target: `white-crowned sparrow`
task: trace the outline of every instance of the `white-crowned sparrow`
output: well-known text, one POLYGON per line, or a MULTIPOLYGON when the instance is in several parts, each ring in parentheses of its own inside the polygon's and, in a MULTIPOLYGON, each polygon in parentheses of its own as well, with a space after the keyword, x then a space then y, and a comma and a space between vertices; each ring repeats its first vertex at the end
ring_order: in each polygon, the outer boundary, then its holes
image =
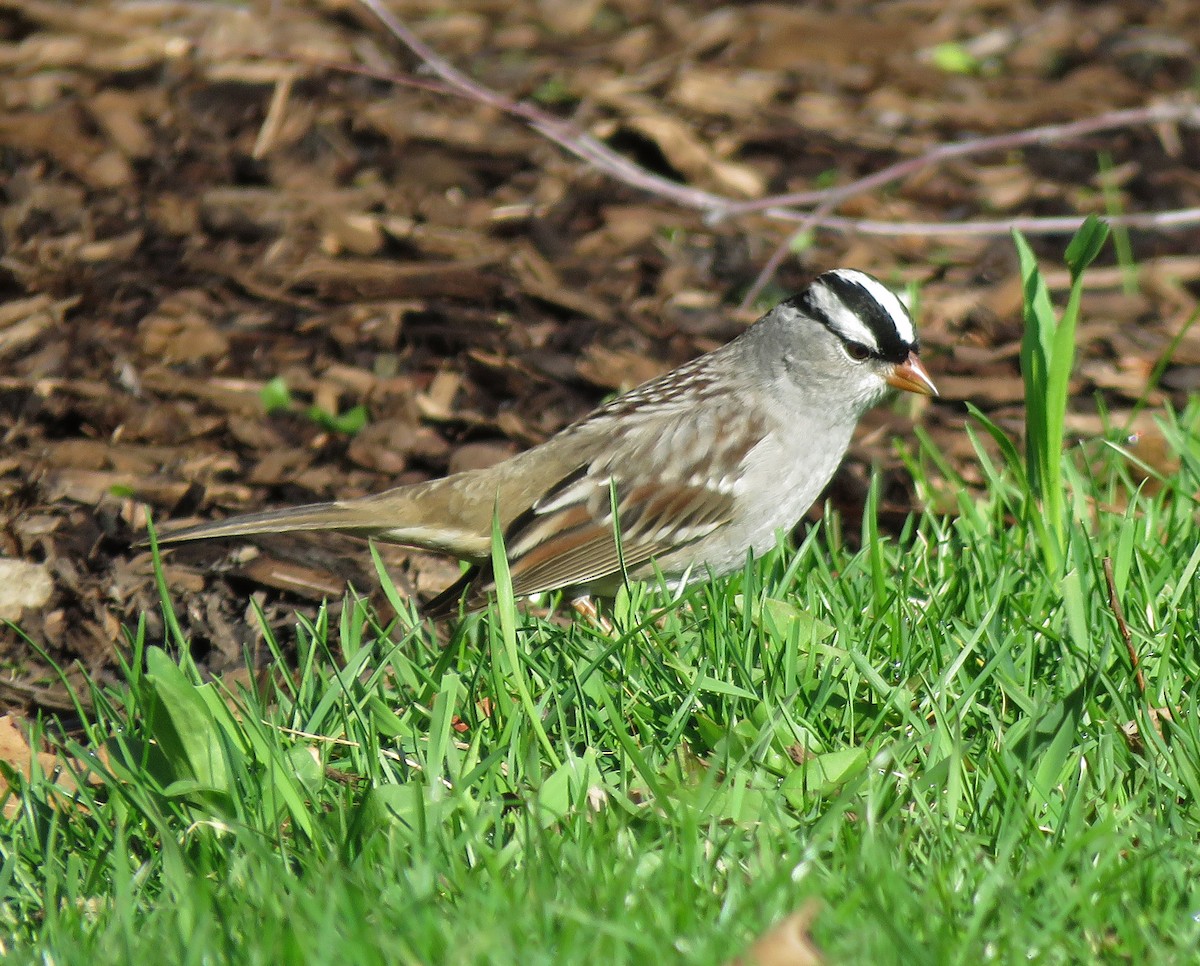
POLYGON ((580 594, 612 595, 622 581, 622 569, 636 580, 660 572, 675 582, 728 573, 742 567, 748 550, 757 555, 772 546, 777 532, 791 530, 825 486, 843 457, 859 418, 893 387, 934 396, 935 386, 917 356, 918 342, 911 316, 899 298, 872 275, 841 268, 818 276, 805 291, 775 307, 732 342, 612 400, 542 444, 491 467, 392 489, 369 497, 256 513, 165 533, 162 542, 298 531, 341 531, 449 554, 473 564, 464 578, 427 606, 431 617, 451 611, 466 590, 468 607, 481 603, 492 586, 489 564, 493 515, 499 513, 515 593, 523 596, 565 587, 580 594), (614 493, 621 536, 619 553, 611 517, 614 493))

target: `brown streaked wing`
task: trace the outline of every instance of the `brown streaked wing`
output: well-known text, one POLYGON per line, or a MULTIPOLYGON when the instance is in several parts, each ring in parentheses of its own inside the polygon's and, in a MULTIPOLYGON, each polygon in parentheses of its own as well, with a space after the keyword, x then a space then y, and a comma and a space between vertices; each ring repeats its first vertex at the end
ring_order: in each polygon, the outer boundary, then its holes
POLYGON ((608 480, 593 480, 589 492, 579 494, 583 499, 540 513, 536 512, 517 522, 507 539, 514 594, 527 595, 560 588, 608 582, 621 575, 621 558, 627 569, 634 569, 656 557, 710 535, 732 517, 733 495, 702 486, 668 481, 643 485, 623 495, 618 484, 618 513, 623 525, 620 558, 613 538, 608 480))
MULTIPOLYGON (((680 406, 681 399, 659 381, 630 394, 616 424, 608 428, 614 439, 603 458, 577 468, 535 501, 529 511, 511 525, 506 541, 515 594, 524 595, 566 587, 613 583, 622 570, 612 532, 610 483, 615 481, 624 565, 629 571, 707 536, 733 519, 735 499, 730 481, 740 472, 748 453, 767 435, 768 423, 760 412, 742 407, 715 415, 712 405, 687 409, 667 418, 668 409, 680 406)), ((711 391, 701 366, 695 366, 693 394, 711 391)), ((613 415, 612 405, 601 413, 613 415)))

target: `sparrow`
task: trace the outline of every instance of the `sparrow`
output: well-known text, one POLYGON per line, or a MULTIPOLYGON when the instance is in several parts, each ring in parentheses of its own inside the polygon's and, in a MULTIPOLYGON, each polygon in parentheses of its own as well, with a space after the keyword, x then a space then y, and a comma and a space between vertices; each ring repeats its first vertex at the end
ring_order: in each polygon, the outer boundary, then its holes
POLYGON ((491 563, 493 517, 498 518, 515 596, 563 590, 574 596, 613 596, 625 578, 648 579, 660 572, 672 587, 730 573, 774 545, 777 533, 791 531, 837 470, 860 418, 894 389, 935 397, 937 389, 921 361, 914 322, 903 301, 880 281, 863 271, 841 268, 820 274, 799 294, 777 305, 731 342, 611 400, 541 444, 497 464, 358 498, 264 511, 167 531, 159 538, 162 544, 299 531, 337 531, 450 555, 470 564, 462 578, 423 608, 433 619, 483 605, 494 586, 491 563))

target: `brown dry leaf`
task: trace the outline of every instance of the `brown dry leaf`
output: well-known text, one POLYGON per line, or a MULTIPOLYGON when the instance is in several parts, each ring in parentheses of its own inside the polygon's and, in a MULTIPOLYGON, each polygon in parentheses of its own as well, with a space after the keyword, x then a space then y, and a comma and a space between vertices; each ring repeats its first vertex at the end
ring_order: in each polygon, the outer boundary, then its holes
MULTIPOLYGON (((31 773, 33 753, 29 746, 24 733, 19 729, 11 715, 2 715, 0 719, 0 760, 12 767, 14 771, 28 779, 31 773)), ((6 818, 13 818, 20 810, 20 803, 16 798, 9 795, 10 787, 4 778, 0 775, 0 795, 5 796, 3 813, 6 818)), ((52 771, 55 765, 54 756, 44 753, 38 753, 39 762, 42 770, 46 772, 52 771)))
POLYGON ((78 297, 55 301, 44 295, 37 295, 24 299, 16 299, 0 306, 0 359, 13 354, 37 342, 45 331, 62 323, 66 312, 80 301, 78 297))
POLYGON ((602 210, 603 223, 601 227, 580 237, 575 246, 575 252, 584 257, 612 257, 612 252, 626 252, 651 239, 662 230, 678 228, 681 219, 679 212, 643 204, 609 205, 602 210))
POLYGON ((196 362, 200 360, 225 357, 229 353, 230 343, 228 337, 211 323, 210 316, 217 310, 208 294, 199 290, 185 290, 167 295, 156 310, 143 318, 138 327, 139 347, 148 356, 165 364, 196 362))
POLYGON ((1141 466, 1147 467, 1152 471, 1168 479, 1178 472, 1180 467, 1180 455, 1172 446, 1157 423, 1135 427, 1126 440, 1125 447, 1128 451, 1142 465, 1132 464, 1130 468, 1136 476, 1142 472, 1141 466))
POLYGON ((328 213, 323 220, 323 232, 320 243, 323 251, 332 256, 336 256, 344 252, 357 256, 369 256, 378 254, 386 242, 378 216, 370 213, 341 211, 328 213))
POLYGON ((863 67, 881 65, 894 58, 906 60, 912 57, 912 24, 905 21, 905 14, 891 14, 887 5, 874 5, 870 17, 854 12, 842 14, 798 4, 764 4, 757 7, 753 25, 757 30, 756 44, 746 54, 744 63, 764 70, 803 71, 821 76, 827 84, 833 79, 851 81, 862 76, 863 67))
MULTIPOLYGON (((334 387, 337 391, 349 393, 357 399, 361 399, 378 391, 382 381, 375 374, 365 369, 348 365, 335 361, 321 373, 321 383, 334 387)), ((391 388, 385 385, 385 389, 391 388)))
POLYGON ((111 496, 115 490, 129 492, 141 499, 159 505, 174 505, 183 497, 190 484, 186 482, 162 476, 143 478, 136 474, 111 471, 94 471, 73 469, 47 473, 43 483, 56 500, 65 500, 93 507, 111 496))
MULTIPOLYGON (((1125 357, 1114 361, 1098 360, 1086 360, 1079 367, 1079 374, 1098 388, 1112 390, 1132 400, 1138 400, 1145 395, 1154 363, 1152 359, 1125 357)), ((1146 400, 1152 405, 1160 405, 1163 400, 1162 394, 1156 392, 1149 395, 1146 400)))
MULTIPOLYGON (((186 566, 162 565, 163 577, 168 587, 173 591, 180 591, 194 593, 198 593, 204 589, 206 583, 204 574, 186 566)), ((142 564, 141 570, 143 574, 153 573, 152 560, 150 554, 144 554, 133 561, 142 564)))
MULTIPOLYGON (((56 755, 46 752, 33 752, 28 743, 25 731, 14 716, 6 714, 0 717, 0 759, 27 780, 31 775, 35 755, 41 772, 52 779, 65 795, 60 802, 77 790, 78 786, 72 771, 86 771, 79 763, 72 763, 74 767, 65 767, 64 762, 56 755)), ((13 818, 20 808, 20 802, 9 794, 11 790, 4 778, 0 775, 0 799, 8 796, 4 802, 3 813, 6 818, 13 818)), ((102 749, 98 756, 104 761, 102 749)), ((92 783, 99 782, 94 777, 92 783)))
POLYGON ((489 302, 502 290, 502 280, 489 270, 495 267, 491 259, 434 262, 400 263, 388 258, 336 259, 311 256, 298 266, 271 266, 281 284, 290 285, 298 282, 314 286, 323 297, 348 300, 364 297, 368 298, 454 297, 489 302))
POLYGON ((740 197, 752 198, 766 194, 766 181, 762 174, 750 166, 722 159, 681 120, 663 115, 638 115, 628 119, 629 126, 655 142, 672 165, 689 181, 706 184, 740 197))
MULTIPOLYGON (((1003 98, 996 89, 982 92, 976 97, 956 102, 949 100, 938 103, 941 122, 966 126, 981 133, 1009 131, 1093 115, 1096 104, 1101 102, 1114 106, 1133 106, 1144 101, 1144 91, 1118 70, 1106 65, 1093 65, 1075 70, 1048 86, 1043 79, 1026 78, 1024 83, 1003 83, 1003 98), (986 112, 982 110, 984 104, 988 105, 986 112)), ((985 87, 999 87, 999 83, 985 87)))
MULTIPOLYGON (((1200 365, 1200 325, 1195 325, 1189 328, 1177 344, 1171 359, 1172 366, 1193 366, 1200 365)), ((1186 324, 1186 320, 1181 324, 1186 324)))
POLYGON ((567 285, 552 265, 531 246, 521 245, 510 259, 510 270, 516 274, 522 290, 532 297, 557 305, 584 316, 608 322, 613 315, 607 304, 574 286, 567 285))
MULTIPOLYGON (((822 91, 808 91, 793 98, 791 114, 805 129, 857 141, 864 135, 856 112, 850 110, 846 98, 822 91)), ((883 114, 887 112, 876 106, 875 113, 883 114)))
POLYGON ((406 444, 413 438, 417 430, 412 424, 391 420, 369 423, 350 440, 347 455, 355 464, 366 469, 378 471, 392 477, 397 476, 407 468, 409 449, 406 444))
POLYGON ((625 350, 610 350, 598 344, 588 346, 576 368, 580 377, 606 390, 626 391, 654 378, 666 371, 667 366, 641 353, 625 350))
POLYGON ((526 275, 521 275, 521 287, 528 295, 542 300, 550 304, 559 306, 582 316, 608 322, 612 317, 612 313, 608 305, 577 290, 573 290, 564 285, 554 285, 542 283, 526 275))
POLYGON ((392 97, 384 97, 364 103, 357 122, 375 130, 379 135, 403 146, 414 140, 435 141, 450 147, 486 152, 490 155, 526 156, 539 145, 536 135, 516 125, 484 124, 475 118, 462 119, 445 112, 417 109, 403 94, 392 97))
POLYGON ((488 468, 515 455, 519 450, 515 444, 504 442, 487 442, 481 441, 463 444, 454 451, 448 466, 449 473, 488 468))
POLYGON ((752 111, 762 111, 784 88, 783 76, 775 72, 730 70, 692 64, 685 67, 677 78, 669 97, 677 103, 689 109, 711 114, 738 117, 752 111))
POLYGON ((193 377, 165 367, 154 365, 141 371, 140 377, 144 388, 149 391, 168 398, 180 397, 199 400, 222 409, 248 418, 262 420, 263 406, 261 399, 262 382, 235 378, 221 378, 213 376, 193 377))
POLYGON ((603 90, 600 96, 624 112, 623 125, 654 142, 667 160, 687 181, 742 197, 757 197, 765 193, 766 181, 762 174, 750 166, 724 160, 682 120, 658 111, 648 99, 615 92, 605 98, 603 90))
POLYGON ((73 254, 78 261, 85 264, 95 264, 113 261, 125 261, 133 255, 141 245, 145 236, 141 230, 133 230, 116 236, 98 239, 81 243, 73 254))
POLYGON ((12 113, 0 116, 0 143, 17 149, 44 152, 91 187, 102 191, 127 185, 134 180, 133 168, 119 152, 106 146, 101 140, 86 133, 80 113, 69 104, 63 104, 43 113, 12 113))
POLYGON ((250 231, 277 232, 285 230, 295 215, 295 201, 277 190, 254 187, 240 187, 220 186, 208 189, 200 195, 198 213, 205 223, 218 229, 245 233, 250 231))
MULTIPOLYGON (((1121 730, 1132 752, 1141 755, 1145 750, 1145 744, 1141 736, 1140 728, 1137 721, 1130 721, 1122 726, 1121 730)), ((1174 721, 1172 710, 1164 707, 1147 709, 1147 716, 1160 741, 1164 739, 1163 721, 1174 721)))
POLYGON ((541 21, 547 29, 562 36, 573 37, 585 30, 595 19, 603 4, 602 0, 537 0, 537 6, 541 21))
POLYGON ((456 410, 454 402, 463 384, 462 376, 458 373, 442 370, 435 375, 427 390, 416 397, 416 403, 422 415, 427 418, 442 421, 454 418, 456 410))
POLYGON ((465 259, 491 259, 501 261, 509 254, 509 246, 497 243, 482 233, 469 228, 456 226, 452 227, 432 226, 406 216, 388 216, 380 219, 380 228, 397 241, 407 242, 429 255, 465 259))
POLYGON ((293 483, 299 474, 312 465, 314 455, 309 449, 298 447, 287 447, 267 452, 263 456, 246 475, 246 481, 256 485, 279 486, 293 483))
POLYGON ((345 577, 270 556, 262 555, 248 562, 242 569, 243 575, 256 583, 297 594, 308 599, 317 601, 338 598, 346 591, 345 577))
POLYGON ((127 159, 134 160, 145 159, 153 154, 154 142, 150 127, 145 123, 144 116, 147 100, 139 94, 109 90, 97 93, 89 106, 89 111, 94 121, 105 133, 113 144, 127 159))
POLYGON ((968 400, 979 405, 993 406, 1019 402, 1024 399, 1024 386, 1019 374, 1014 372, 1010 375, 989 375, 981 373, 964 376, 938 373, 936 379, 940 395, 943 399, 956 400, 968 400))
POLYGON ((991 166, 977 165, 972 171, 990 207, 997 211, 1005 211, 1014 209, 1030 200, 1035 194, 1037 187, 1037 180, 1024 165, 1016 164, 1006 164, 991 166))
POLYGON ((811 927, 818 913, 818 903, 811 898, 798 910, 772 926, 750 946, 746 952, 730 961, 726 966, 819 966, 827 961, 811 937, 811 927))

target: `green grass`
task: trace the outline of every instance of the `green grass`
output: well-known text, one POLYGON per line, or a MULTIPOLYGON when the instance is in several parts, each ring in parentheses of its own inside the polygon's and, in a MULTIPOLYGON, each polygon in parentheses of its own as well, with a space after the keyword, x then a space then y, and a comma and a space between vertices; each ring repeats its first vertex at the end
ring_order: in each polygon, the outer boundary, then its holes
MULTIPOLYGON (((612 636, 581 622, 556 624, 524 616, 507 602, 464 622, 443 647, 418 625, 381 626, 357 600, 294 630, 300 671, 235 695, 201 679, 181 649, 161 650, 132 633, 126 687, 96 692, 86 738, 63 749, 94 775, 72 801, 40 774, 20 790, 18 811, 0 835, 0 929, 13 962, 422 963, 724 962, 810 897, 821 902, 813 933, 835 963, 1192 962, 1200 940, 1200 724, 1189 701, 1200 666, 1200 544, 1194 495, 1200 491, 1200 406, 1162 421, 1181 463, 1178 473, 1147 487, 1124 456, 1098 439, 1059 463, 1062 522, 1037 529, 1027 474, 979 454, 990 483, 982 498, 962 491, 956 517, 915 516, 897 538, 880 537, 868 506, 862 552, 848 550, 828 524, 731 579, 693 589, 674 606, 655 590, 635 589, 614 602, 612 636), (1147 685, 1141 694, 1112 606, 1102 562, 1107 558, 1147 685), (1160 735, 1151 721, 1157 708, 1173 710, 1160 735), (1044 533, 1060 533, 1048 557, 1044 533)), ((927 447, 910 458, 918 484, 941 456, 927 447)))

